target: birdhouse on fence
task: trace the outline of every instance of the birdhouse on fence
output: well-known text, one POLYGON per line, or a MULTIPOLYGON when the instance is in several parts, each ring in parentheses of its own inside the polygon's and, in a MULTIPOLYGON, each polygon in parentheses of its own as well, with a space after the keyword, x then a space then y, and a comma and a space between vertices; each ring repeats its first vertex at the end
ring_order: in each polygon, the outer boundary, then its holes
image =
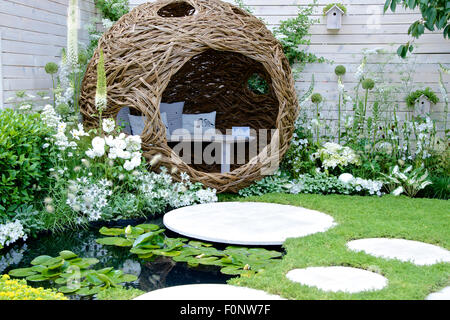
POLYGON ((342 16, 346 13, 339 7, 340 6, 334 5, 327 11, 325 13, 327 21, 327 29, 332 30, 337 30, 341 29, 342 21, 342 16))
POLYGON ((417 115, 422 115, 430 113, 431 107, 431 103, 427 96, 423 95, 421 95, 417 101, 415 110, 417 115))

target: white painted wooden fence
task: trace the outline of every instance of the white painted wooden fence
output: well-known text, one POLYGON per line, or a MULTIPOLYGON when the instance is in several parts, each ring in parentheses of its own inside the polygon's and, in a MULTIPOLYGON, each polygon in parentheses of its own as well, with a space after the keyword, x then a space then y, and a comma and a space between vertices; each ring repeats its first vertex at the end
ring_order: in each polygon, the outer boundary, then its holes
MULTIPOLYGON (((338 32, 327 30, 325 18, 322 14, 323 7, 334 0, 320 0, 313 17, 321 20, 311 28, 311 43, 308 49, 317 55, 332 60, 335 64, 312 64, 307 66, 295 84, 300 94, 309 86, 313 73, 316 81, 315 91, 322 93, 326 100, 322 114, 329 119, 336 119, 337 84, 334 69, 337 64, 343 64, 347 69, 344 81, 346 88, 351 88, 356 84, 354 76, 362 57, 362 50, 366 48, 371 50, 384 49, 394 52, 399 45, 408 41, 407 31, 410 24, 420 17, 420 13, 399 9, 398 13, 382 12, 385 0, 340 0, 347 6, 347 12, 342 21, 342 27, 338 32)), ((61 49, 66 43, 66 14, 68 0, 0 0, 0 28, 2 32, 3 85, 4 100, 19 90, 41 91, 50 88, 50 79, 45 73, 43 67, 48 61, 58 61, 61 49)), ((441 33, 427 33, 416 42, 419 46, 413 55, 415 72, 413 80, 417 88, 431 87, 440 97, 438 82, 438 63, 450 65, 450 40, 444 40, 441 33)), ((243 0, 250 7, 255 15, 263 19, 270 29, 277 27, 281 21, 297 16, 297 6, 309 4, 311 0, 243 0)), ((80 0, 82 23, 84 25, 96 14, 94 0, 80 0)), ((400 83, 399 71, 403 62, 395 57, 387 67, 387 75, 393 83, 400 83)), ((433 117, 443 122, 443 102, 433 107, 433 117)), ((147 1, 143 0, 130 0, 130 6, 134 7, 147 1)), ((405 109, 404 96, 398 95, 397 102, 405 109)), ((80 41, 86 41, 88 32, 82 31, 80 41)), ((444 78, 447 88, 450 78, 446 74, 444 78)), ((369 68, 376 68, 376 63, 369 63, 369 68)), ((235 0, 225 0, 233 4, 235 0)))
MULTIPOLYGON (((41 91, 48 91, 52 85, 50 77, 45 72, 44 67, 47 62, 59 62, 62 48, 66 47, 66 35, 68 0, 0 0, 0 32, 2 36, 0 53, 2 62, 1 69, 3 69, 0 88, 0 98, 3 90, 3 102, 9 97, 13 96, 17 90, 25 90, 32 94, 41 91)), ((79 33, 81 42, 87 42, 88 34, 84 27, 96 13, 94 0, 79 0, 81 24, 79 33)))

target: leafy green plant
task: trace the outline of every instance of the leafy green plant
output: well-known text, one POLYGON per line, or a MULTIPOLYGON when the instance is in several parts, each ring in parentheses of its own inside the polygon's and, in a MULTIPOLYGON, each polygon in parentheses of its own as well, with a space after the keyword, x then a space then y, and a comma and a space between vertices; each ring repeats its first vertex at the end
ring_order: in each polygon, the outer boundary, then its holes
POLYGON ((40 120, 40 114, 23 114, 9 109, 0 112, 0 177, 1 181, 0 188, 0 212, 5 210, 10 206, 14 204, 19 205, 32 201, 48 187, 51 164, 49 155, 51 150, 42 148, 46 141, 50 136, 51 130, 44 124, 40 120))
POLYGON ((303 174, 305 175, 300 175, 297 179, 293 181, 289 191, 294 194, 302 193, 317 194, 349 194, 353 193, 354 189, 351 185, 341 182, 337 177, 333 176, 328 176, 325 174, 317 174, 313 175, 309 174, 303 174))
POLYGON ((305 50, 307 49, 300 49, 300 46, 306 46, 310 44, 309 35, 310 37, 309 28, 315 23, 319 21, 318 19, 312 19, 314 6, 317 4, 317 0, 314 0, 313 3, 303 7, 298 6, 298 12, 297 17, 281 21, 280 26, 274 29, 273 33, 283 46, 283 50, 290 64, 293 65, 294 63, 299 65, 298 69, 294 70, 294 73, 299 73, 307 63, 324 62, 325 58, 319 58, 314 54, 305 50))
POLYGON ((253 12, 252 8, 246 5, 245 6, 244 0, 234 0, 235 4, 240 8, 251 14, 253 14, 253 12))
POLYGON ((144 294, 145 292, 141 290, 133 288, 122 288, 110 287, 110 288, 103 290, 102 290, 96 295, 96 299, 99 300, 131 300, 139 296, 144 294))
MULTIPOLYGON (((450 26, 449 21, 450 17, 449 12, 449 4, 447 0, 386 0, 384 7, 384 12, 390 9, 392 12, 396 12, 397 6, 401 5, 403 8, 412 10, 419 9, 422 14, 421 18, 411 24, 407 33, 415 39, 417 39, 425 33, 425 29, 430 31, 443 30, 443 35, 444 39, 449 37, 450 33, 450 26)), ((408 53, 414 51, 413 41, 409 41, 405 44, 400 46, 397 51, 399 56, 405 58, 408 53)))
POLYGON ((19 206, 14 205, 9 207, 9 211, 13 210, 11 218, 12 216, 14 220, 19 220, 23 226, 24 232, 28 235, 35 237, 37 237, 38 233, 45 230, 45 225, 42 219, 40 212, 33 207, 34 206, 27 204, 19 206))
POLYGON ((390 170, 389 174, 380 174, 385 178, 385 182, 389 191, 394 195, 399 195, 404 193, 410 197, 413 197, 421 190, 432 183, 428 178, 428 171, 422 167, 417 168, 413 170, 413 166, 409 166, 401 172, 398 164, 390 170))
POLYGON ((268 93, 269 90, 269 86, 267 82, 263 77, 256 73, 252 75, 251 75, 249 79, 248 80, 248 88, 254 93, 259 95, 268 93))
POLYGON ((150 224, 142 224, 134 227, 129 225, 125 228, 109 228, 103 227, 99 231, 102 235, 109 236, 104 238, 100 238, 96 240, 99 244, 131 248, 130 252, 136 254, 141 259, 151 260, 158 256, 171 257, 174 261, 181 262, 186 262, 190 266, 195 267, 199 265, 212 265, 221 267, 221 273, 232 275, 241 275, 250 276, 262 271, 271 264, 279 262, 278 258, 282 256, 280 252, 257 248, 248 249, 248 248, 232 246, 227 247, 223 250, 219 250, 215 248, 210 244, 197 241, 189 241, 183 238, 172 238, 166 237, 163 233, 165 230, 156 225, 150 224))
POLYGON ((116 21, 120 19, 123 15, 129 12, 129 1, 127 0, 96 0, 95 2, 97 7, 100 11, 101 12, 103 17, 108 19, 112 21, 116 21))
POLYGON ((326 5, 323 10, 323 15, 325 16, 328 11, 333 7, 336 6, 340 8, 344 13, 345 14, 347 13, 347 9, 346 6, 341 3, 331 3, 327 5, 326 5))
POLYGON ((137 280, 136 276, 128 274, 124 274, 121 270, 115 270, 111 267, 105 268, 98 270, 91 269, 91 267, 99 262, 96 258, 81 258, 75 253, 66 250, 60 252, 59 256, 53 257, 45 255, 37 257, 31 261, 32 267, 24 268, 14 269, 9 272, 10 277, 24 278, 28 281, 37 282, 46 281, 50 281, 59 286, 58 291, 65 294, 71 295, 76 294, 82 296, 87 296, 96 294, 103 290, 113 287, 121 287, 120 283, 131 282, 137 280))
POLYGON ((57 293, 54 289, 34 288, 28 285, 25 280, 18 280, 12 279, 7 275, 0 275, 0 300, 68 300, 62 293, 57 293))
POLYGON ((425 188, 424 188, 423 192, 423 196, 430 198, 434 198, 448 200, 450 199, 450 177, 448 176, 433 176, 429 178, 432 183, 425 188))
POLYGON ((439 102, 439 98, 437 96, 432 90, 432 89, 428 87, 422 90, 417 90, 413 92, 410 93, 406 98, 406 103, 409 108, 414 108, 416 103, 418 100, 422 95, 428 98, 428 99, 431 103, 435 104, 439 102))
POLYGON ((287 187, 289 180, 285 177, 277 175, 267 176, 260 180, 250 185, 249 187, 239 190, 239 195, 243 197, 256 196, 263 195, 269 193, 282 193, 287 191, 288 189, 287 187))

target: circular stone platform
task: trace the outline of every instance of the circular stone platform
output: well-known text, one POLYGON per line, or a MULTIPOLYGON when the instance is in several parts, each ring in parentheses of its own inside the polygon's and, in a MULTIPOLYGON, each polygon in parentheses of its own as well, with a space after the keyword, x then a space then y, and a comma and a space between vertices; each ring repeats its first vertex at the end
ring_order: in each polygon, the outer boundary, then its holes
POLYGON ((271 295, 263 291, 249 288, 220 284, 195 284, 191 285, 186 285, 170 287, 149 292, 134 299, 135 300, 286 300, 276 295, 271 295))
POLYGON ((299 207, 269 203, 251 202, 218 202, 184 207, 171 211, 164 216, 163 222, 167 228, 182 235, 202 240, 229 244, 248 245, 282 245, 287 238, 304 236, 319 232, 323 232, 335 225, 333 218, 323 213, 299 207))
POLYGON ((450 285, 449 287, 445 287, 445 288, 437 292, 431 293, 431 294, 427 296, 425 300, 450 300, 450 285))
POLYGON ((378 274, 357 268, 337 266, 332 266, 330 267, 310 267, 303 269, 294 269, 287 273, 286 277, 292 281, 305 285, 319 288, 324 291, 354 293, 373 290, 379 290, 385 287, 388 282, 386 278, 378 274))
POLYGON ((397 259, 404 262, 410 262, 419 265, 430 265, 441 262, 450 262, 450 251, 437 246, 421 242, 409 240, 401 239, 375 238, 363 239, 351 241, 347 243, 348 248, 354 251, 363 251, 368 254, 378 257, 389 259, 397 259))

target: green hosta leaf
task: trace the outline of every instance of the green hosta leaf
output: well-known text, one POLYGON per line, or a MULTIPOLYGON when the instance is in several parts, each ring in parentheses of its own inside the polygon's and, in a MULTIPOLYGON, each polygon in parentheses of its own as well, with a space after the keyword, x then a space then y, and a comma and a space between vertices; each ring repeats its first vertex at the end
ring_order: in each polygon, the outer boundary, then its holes
POLYGON ((66 250, 59 252, 61 258, 65 260, 68 260, 73 259, 79 257, 76 254, 70 251, 66 250))
POLYGON ((43 264, 50 259, 52 259, 52 257, 51 256, 43 255, 41 256, 40 256, 32 260, 31 263, 33 265, 41 265, 43 264))
POLYGON ((36 274, 37 273, 30 268, 19 268, 17 269, 11 270, 8 274, 11 276, 15 277, 19 277, 19 278, 23 277, 27 277, 36 274))
POLYGON ((103 245, 109 245, 121 247, 127 247, 132 246, 132 242, 129 240, 124 238, 118 237, 108 237, 104 238, 96 239, 96 242, 103 245))

